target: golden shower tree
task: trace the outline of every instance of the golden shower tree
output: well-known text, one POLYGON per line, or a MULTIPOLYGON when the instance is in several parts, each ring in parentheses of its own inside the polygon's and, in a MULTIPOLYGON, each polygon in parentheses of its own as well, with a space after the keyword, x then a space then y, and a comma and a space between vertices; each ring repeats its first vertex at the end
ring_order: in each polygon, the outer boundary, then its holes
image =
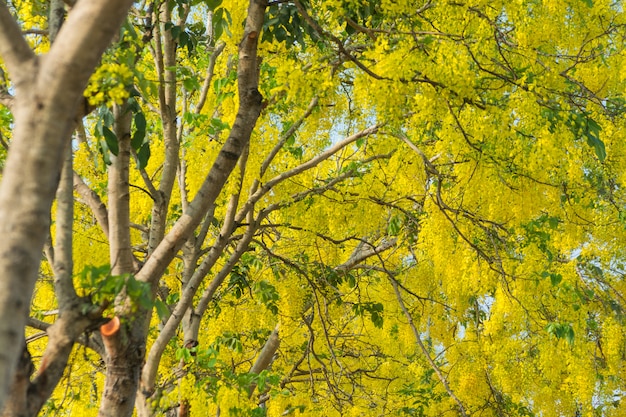
POLYGON ((624 146, 625 24, 622 4, 598 1, 469 2, 347 1, 264 1, 176 0, 131 3, 98 2, 0 2, 2 75, 0 122, 4 167, 0 193, 2 296, 1 344, 8 347, 0 360, 4 415, 253 415, 456 415, 531 416, 622 415, 626 349, 624 333, 624 146))

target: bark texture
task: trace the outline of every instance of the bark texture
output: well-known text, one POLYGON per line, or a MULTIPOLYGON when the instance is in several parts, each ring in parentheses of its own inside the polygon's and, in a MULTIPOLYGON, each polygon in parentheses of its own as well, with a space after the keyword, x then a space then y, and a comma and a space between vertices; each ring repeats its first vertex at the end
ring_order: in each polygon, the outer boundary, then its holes
MULTIPOLYGON (((252 131, 262 110, 262 97, 258 89, 257 43, 262 29, 267 0, 250 0, 244 35, 239 47, 238 86, 240 104, 236 118, 229 136, 217 157, 200 189, 195 197, 189 204, 186 211, 151 254, 146 263, 137 275, 137 279, 156 285, 166 267, 188 239, 194 229, 198 226, 214 203, 249 142, 252 131)), ((160 352, 158 348, 150 354, 143 372, 139 391, 138 414, 142 417, 150 415, 149 399, 153 392, 160 352)), ((177 327, 190 304, 192 297, 189 297, 189 303, 183 306, 170 317, 169 327, 173 328, 177 327)), ((198 286, 191 283, 185 292, 193 293, 198 286)))
MULTIPOLYGON (((140 366, 143 360, 145 340, 142 330, 133 320, 135 313, 131 301, 122 294, 117 299, 116 313, 122 322, 121 329, 109 336, 104 336, 106 372, 104 388, 98 416, 131 416, 134 408, 136 390, 140 366)), ((125 106, 115 106, 115 133, 118 140, 118 155, 112 158, 112 162, 108 169, 108 184, 109 206, 108 214, 111 273, 115 275, 129 274, 134 272, 130 233, 130 205, 129 182, 131 111, 125 106)))
POLYGON ((57 188, 65 150, 75 123, 77 108, 90 75, 130 7, 132 0, 93 0, 76 3, 47 55, 37 58, 22 36, 21 30, 10 14, 6 3, 0 1, 0 52, 15 88, 16 96, 12 105, 15 127, 0 189, 0 270, 0 317, 13 317, 0 323, 0 345, 4 347, 0 353, 0 408, 5 403, 19 360, 23 337, 23 332, 38 271, 43 246, 48 234, 51 204, 57 188))

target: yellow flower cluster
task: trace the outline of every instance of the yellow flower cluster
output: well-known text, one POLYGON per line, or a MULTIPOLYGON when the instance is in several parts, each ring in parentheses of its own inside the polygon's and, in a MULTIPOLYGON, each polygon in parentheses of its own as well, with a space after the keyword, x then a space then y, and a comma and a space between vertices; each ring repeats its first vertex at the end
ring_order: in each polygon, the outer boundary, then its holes
POLYGON ((90 105, 97 106, 105 103, 109 104, 121 104, 129 95, 128 87, 133 83, 133 73, 128 67, 122 64, 112 63, 103 63, 92 76, 86 89, 84 95, 88 100, 90 105))

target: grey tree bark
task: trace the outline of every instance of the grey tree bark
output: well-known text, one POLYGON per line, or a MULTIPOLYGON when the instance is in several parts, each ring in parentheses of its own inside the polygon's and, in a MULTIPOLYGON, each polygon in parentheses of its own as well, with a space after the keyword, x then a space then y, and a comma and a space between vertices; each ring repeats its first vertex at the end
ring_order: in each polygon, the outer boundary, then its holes
MULTIPOLYGON (((194 199, 190 202, 185 212, 151 254, 146 263, 137 275, 137 279, 151 283, 155 288, 166 267, 187 240, 191 233, 201 222, 221 191, 247 145, 254 127, 262 109, 262 97, 258 89, 258 78, 257 45, 263 22, 267 0, 250 0, 244 35, 239 47, 238 85, 240 101, 239 109, 231 132, 194 199)), ((141 417, 150 415, 149 399, 154 389, 154 381, 160 353, 153 358, 149 357, 143 372, 141 384, 138 393, 138 412, 141 417)), ((189 304, 182 308, 174 329, 178 324, 189 304)))
POLYGON ((57 188, 65 150, 76 122, 75 117, 86 84, 102 54, 125 17, 132 0, 95 0, 77 2, 60 31, 48 54, 41 56, 35 55, 22 35, 20 27, 13 18, 5 2, 0 2, 0 54, 7 68, 16 93, 12 106, 15 127, 0 189, 0 272, 0 316, 13 319, 0 321, 0 345, 4 347, 0 353, 0 409, 5 402, 18 365, 24 341, 23 330, 27 320, 31 297, 38 272, 43 245, 48 235, 50 207, 57 188))
MULTIPOLYGON (((130 225, 129 164, 131 151, 130 134, 132 114, 126 105, 114 106, 115 125, 114 129, 118 142, 118 155, 111 157, 111 164, 108 168, 108 188, 109 204, 108 211, 110 263, 112 276, 134 273, 133 255, 131 246, 130 225)), ((103 392, 99 410, 99 416, 130 416, 133 412, 135 396, 128 393, 134 393, 138 379, 137 364, 143 360, 143 342, 137 331, 126 333, 122 330, 110 335, 104 335, 106 373, 103 392)), ((116 303, 115 313, 119 318, 123 318, 123 329, 127 323, 132 326, 132 311, 129 306, 129 302, 121 293, 116 303)))

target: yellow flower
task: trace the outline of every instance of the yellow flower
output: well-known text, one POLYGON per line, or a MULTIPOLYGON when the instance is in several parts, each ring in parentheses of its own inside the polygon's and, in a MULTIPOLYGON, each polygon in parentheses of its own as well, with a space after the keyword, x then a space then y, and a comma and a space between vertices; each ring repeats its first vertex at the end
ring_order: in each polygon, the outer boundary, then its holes
POLYGON ((91 77, 89 84, 83 95, 87 97, 90 104, 95 106, 103 104, 112 105, 113 103, 122 104, 125 99, 129 97, 129 88, 133 82, 133 72, 126 66, 121 64, 111 63, 103 63, 91 77))

